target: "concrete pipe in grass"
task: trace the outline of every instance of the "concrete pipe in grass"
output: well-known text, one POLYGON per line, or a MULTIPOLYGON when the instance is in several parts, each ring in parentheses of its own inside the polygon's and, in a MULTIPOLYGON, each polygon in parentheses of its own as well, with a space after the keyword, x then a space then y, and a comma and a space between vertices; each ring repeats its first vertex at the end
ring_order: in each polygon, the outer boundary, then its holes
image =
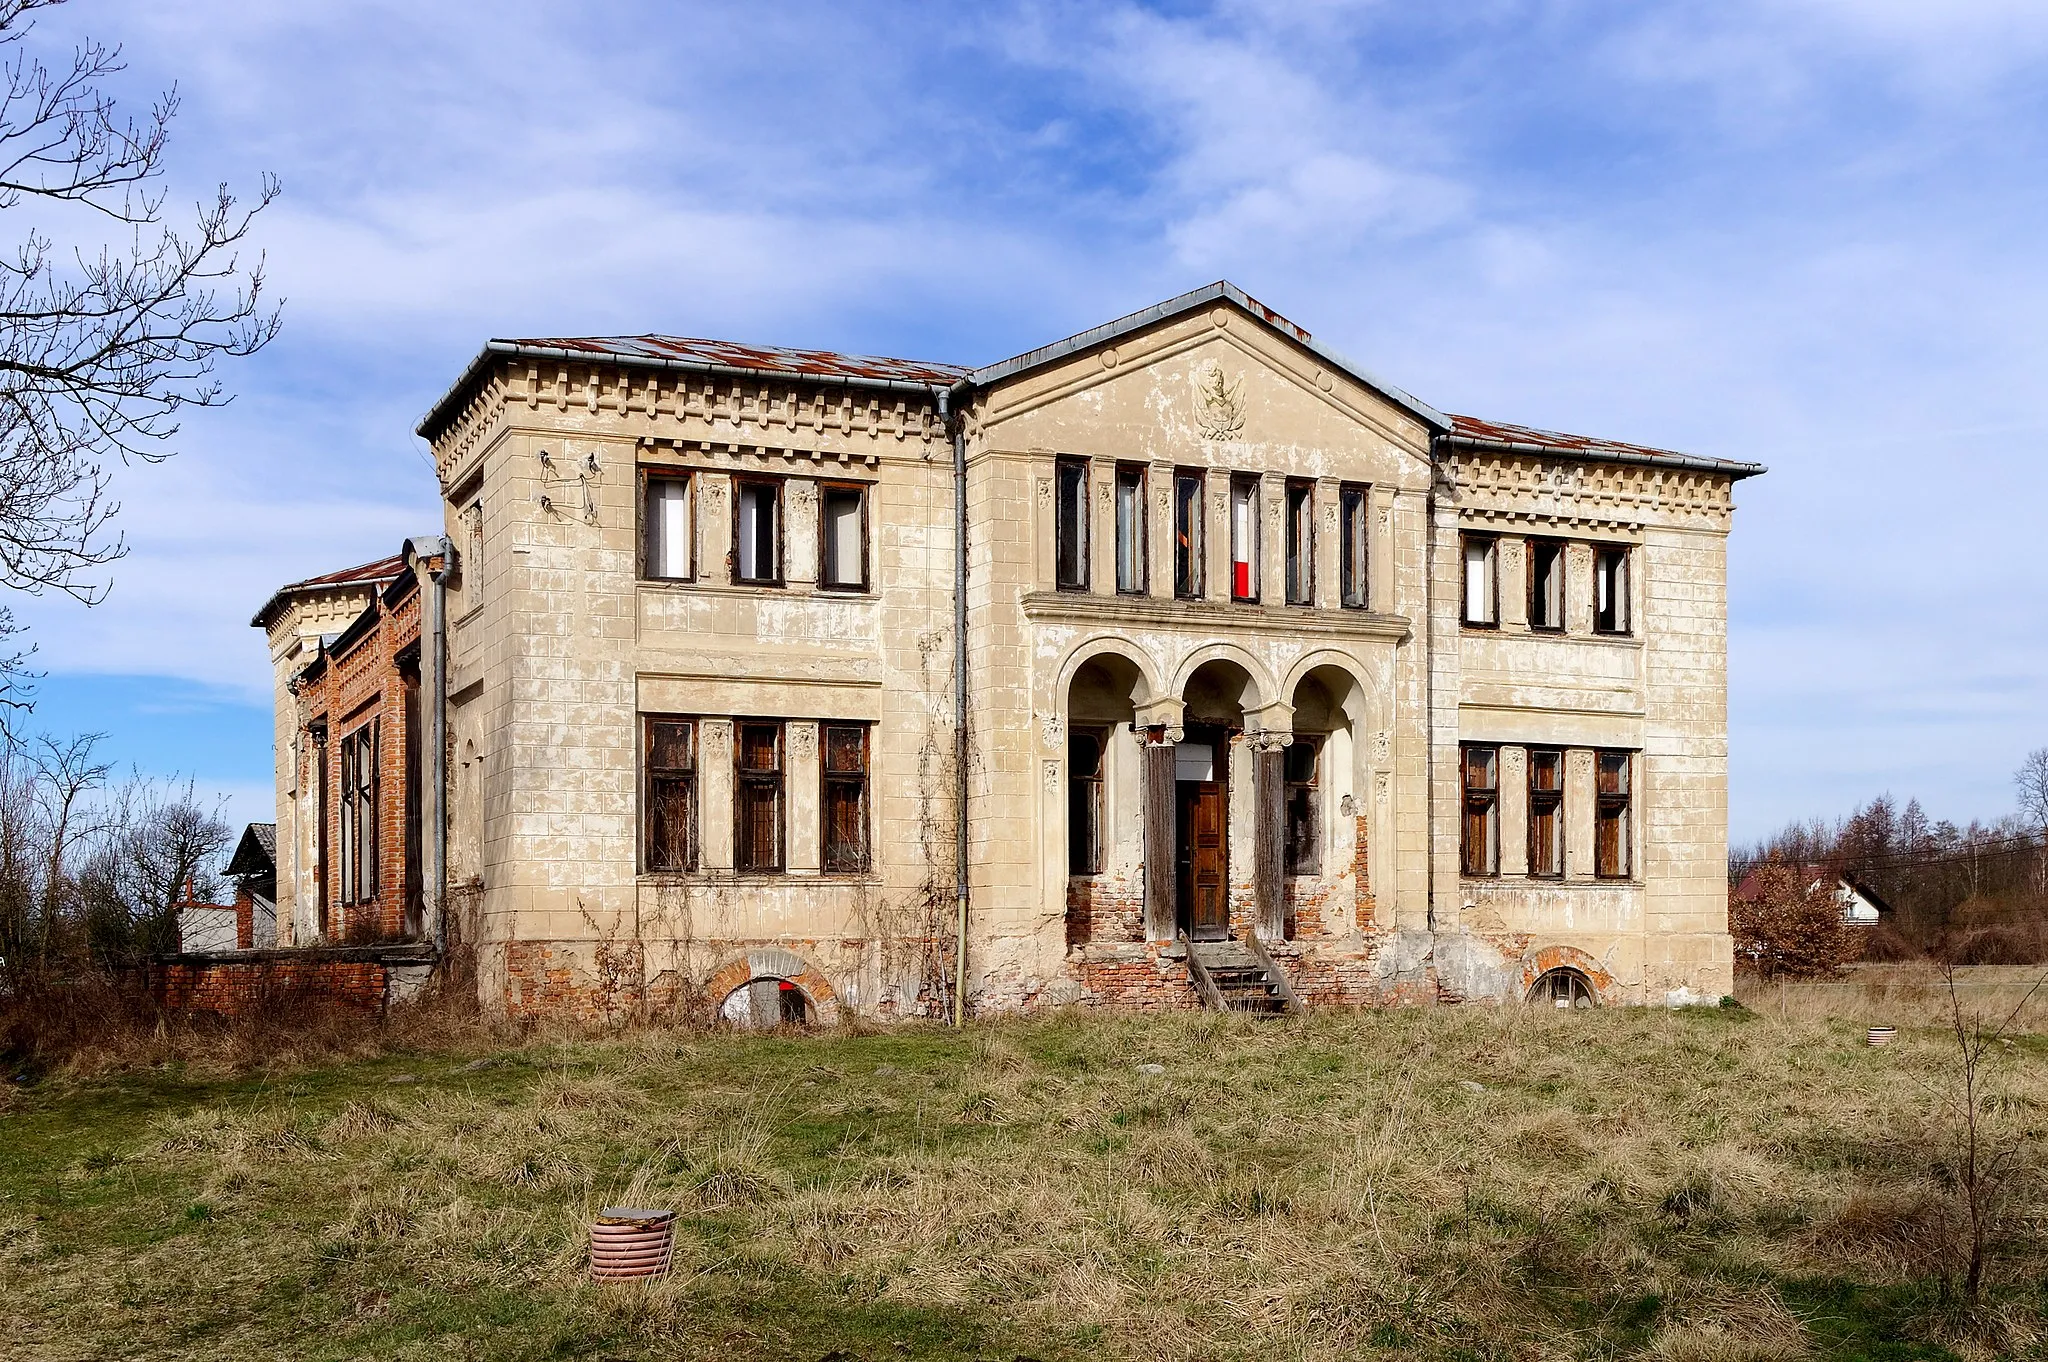
POLYGON ((591 1224, 590 1249, 591 1274, 594 1280, 613 1281, 656 1277, 667 1273, 672 1256, 675 1215, 674 1211, 615 1207, 603 1208, 591 1224))
POLYGON ((1896 1027, 1888 1025, 1873 1025, 1868 1027, 1867 1040, 1870 1046, 1885 1046, 1891 1044, 1896 1036, 1896 1027))

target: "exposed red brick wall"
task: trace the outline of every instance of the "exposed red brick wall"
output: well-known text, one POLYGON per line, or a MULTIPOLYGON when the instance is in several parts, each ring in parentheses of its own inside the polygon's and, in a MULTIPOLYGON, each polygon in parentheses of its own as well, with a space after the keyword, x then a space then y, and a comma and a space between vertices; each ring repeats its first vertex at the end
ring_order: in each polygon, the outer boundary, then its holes
POLYGON ((1066 944, 1070 949, 1091 942, 1114 943, 1135 943, 1144 940, 1144 886, 1141 878, 1102 875, 1088 878, 1070 878, 1067 882, 1066 915, 1066 944))
POLYGON ((198 1011, 234 1016, 289 1004, 339 1006, 371 1012, 382 1011, 386 1001, 386 966, 374 961, 323 960, 316 957, 300 961, 235 961, 159 965, 153 981, 157 1003, 172 1011, 198 1011))

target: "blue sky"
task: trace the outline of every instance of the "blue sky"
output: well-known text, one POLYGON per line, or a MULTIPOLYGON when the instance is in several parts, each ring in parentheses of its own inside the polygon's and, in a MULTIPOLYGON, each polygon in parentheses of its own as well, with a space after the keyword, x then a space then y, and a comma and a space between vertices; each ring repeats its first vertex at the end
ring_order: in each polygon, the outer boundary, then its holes
POLYGON ((47 17, 35 42, 64 45, 81 32, 125 43, 135 102, 176 80, 184 98, 171 155, 181 194, 277 172, 286 188, 259 231, 287 317, 282 339, 227 375, 240 400, 189 421, 174 462, 121 473, 129 554, 106 604, 27 603, 46 669, 44 726, 106 730, 119 761, 194 775, 241 819, 269 816, 267 669, 250 615, 276 583, 382 555, 436 522, 432 474, 411 426, 488 336, 660 331, 982 364, 1224 276, 1438 408, 1768 463, 1772 475, 1742 485, 1732 556, 1732 823, 1740 839, 1889 790, 1958 820, 2008 811, 2011 770, 2048 736, 2048 616, 2041 563, 2048 354, 2048 6, 2004 0, 1713 0, 1707 3, 1233 1, 1214 4, 295 4, 81 0, 47 17))

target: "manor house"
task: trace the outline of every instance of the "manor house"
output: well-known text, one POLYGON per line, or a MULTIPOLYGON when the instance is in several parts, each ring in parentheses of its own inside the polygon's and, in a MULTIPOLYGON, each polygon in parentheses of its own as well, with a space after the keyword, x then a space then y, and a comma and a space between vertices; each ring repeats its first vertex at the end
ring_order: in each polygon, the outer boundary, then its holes
POLYGON ((523 1017, 698 1008, 747 1024, 1069 1005, 1259 1007, 1526 998, 1560 1006, 1713 1000, 1732 989, 1726 906, 1726 553, 1734 484, 1760 467, 1445 414, 1361 369, 1231 285, 1219 283, 983 369, 659 336, 490 341, 423 421, 443 492, 444 529, 383 560, 280 589, 262 611, 277 684, 277 936, 280 947, 386 944, 468 960, 487 1008, 523 1017))

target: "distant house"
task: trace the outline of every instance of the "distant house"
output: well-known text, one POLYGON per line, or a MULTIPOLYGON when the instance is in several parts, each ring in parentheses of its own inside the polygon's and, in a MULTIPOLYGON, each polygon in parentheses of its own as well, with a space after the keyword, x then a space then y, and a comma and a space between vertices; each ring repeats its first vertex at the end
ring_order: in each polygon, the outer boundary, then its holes
POLYGON ((277 945, 276 914, 277 877, 275 861, 276 827, 275 823, 252 823, 247 826, 225 870, 226 875, 236 881, 236 947, 241 948, 268 948, 277 945))
MULTIPOLYGON (((1836 873, 1823 866, 1810 865, 1797 868, 1805 878, 1808 893, 1819 891, 1831 884, 1845 924, 1862 927, 1874 926, 1892 914, 1892 909, 1867 882, 1853 872, 1836 873)), ((1750 901, 1758 897, 1761 892, 1760 867, 1749 871, 1730 896, 1736 902, 1750 901)))

